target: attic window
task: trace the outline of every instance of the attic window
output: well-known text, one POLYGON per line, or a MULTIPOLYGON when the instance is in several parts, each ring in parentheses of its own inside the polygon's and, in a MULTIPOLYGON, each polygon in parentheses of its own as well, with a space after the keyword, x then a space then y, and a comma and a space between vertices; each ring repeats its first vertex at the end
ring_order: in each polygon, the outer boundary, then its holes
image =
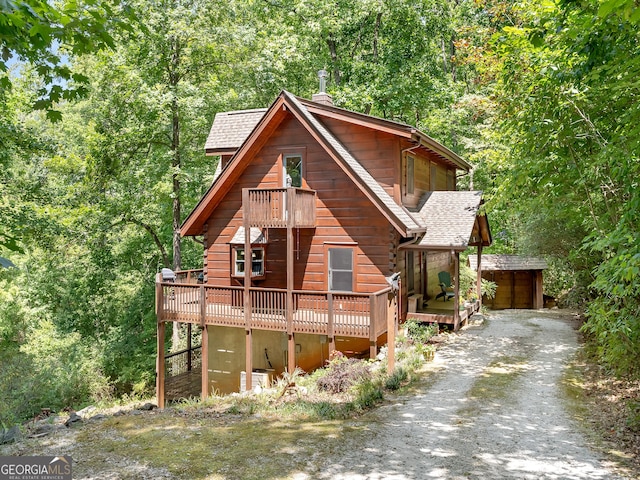
POLYGON ((302 178, 303 172, 302 167, 303 159, 301 154, 292 154, 283 156, 283 167, 284 177, 283 181, 284 187, 302 187, 302 178))

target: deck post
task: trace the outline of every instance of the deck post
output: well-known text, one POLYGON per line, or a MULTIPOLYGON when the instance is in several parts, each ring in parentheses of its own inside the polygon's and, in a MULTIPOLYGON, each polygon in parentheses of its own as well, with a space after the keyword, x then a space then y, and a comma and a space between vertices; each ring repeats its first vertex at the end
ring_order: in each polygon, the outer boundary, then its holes
POLYGON ((402 284, 401 279, 399 279, 398 290, 394 295, 396 306, 394 314, 387 316, 387 370, 389 374, 393 372, 395 368, 395 353, 396 327, 401 314, 400 307, 400 300, 402 289, 402 284))
POLYGON ((454 331, 457 331, 460 326, 460 312, 459 308, 460 306, 459 302, 460 294, 460 288, 459 283, 460 283, 459 260, 459 252, 455 251, 456 252, 452 251, 452 255, 454 256, 454 276, 455 280, 454 287, 454 331))
POLYGON ((207 398, 209 393, 209 387, 208 364, 208 349, 209 345, 208 334, 208 327, 205 325, 202 326, 201 347, 201 366, 202 370, 201 375, 201 397, 203 400, 207 398))
POLYGON ((295 343, 293 327, 293 299, 294 277, 294 250, 293 225, 295 220, 294 201, 295 189, 291 188, 287 188, 286 199, 287 225, 286 255, 287 281, 286 304, 286 315, 288 339, 288 372, 292 374, 296 367, 295 356, 295 343))
POLYGON ((164 350, 165 336, 165 322, 159 320, 157 324, 157 354, 156 377, 156 396, 158 408, 163 409, 165 406, 165 354, 164 350))
POLYGON ((250 292, 252 273, 251 231, 250 214, 250 197, 249 188, 242 189, 243 218, 244 236, 244 283, 243 300, 246 335, 246 387, 247 391, 251 391, 252 379, 252 360, 251 307, 251 299, 250 292))
POLYGON ((245 377, 246 381, 245 386, 245 390, 248 392, 252 390, 252 376, 251 374, 253 369, 252 364, 252 329, 246 329, 245 346, 245 369, 246 375, 245 377))
POLYGON ((329 350, 328 354, 328 358, 331 358, 332 353, 334 352, 336 348, 335 344, 334 329, 333 306, 333 293, 329 291, 327 295, 328 307, 328 322, 327 326, 328 346, 329 350))
POLYGON ((479 302, 479 307, 483 306, 482 305, 482 270, 481 266, 482 250, 483 247, 481 241, 478 245, 477 249, 477 286, 476 284, 477 291, 477 295, 479 302))
POLYGON ((370 309, 369 334, 370 346, 369 359, 375 359, 377 354, 377 339, 376 335, 377 315, 376 303, 375 299, 375 295, 370 295, 370 309))

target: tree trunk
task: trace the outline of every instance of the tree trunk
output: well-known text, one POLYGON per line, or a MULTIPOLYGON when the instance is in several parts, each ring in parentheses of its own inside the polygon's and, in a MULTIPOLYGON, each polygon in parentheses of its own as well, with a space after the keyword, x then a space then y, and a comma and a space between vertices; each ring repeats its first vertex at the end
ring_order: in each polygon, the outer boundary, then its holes
MULTIPOLYGON (((173 270, 177 271, 181 269, 181 246, 180 227, 181 223, 180 182, 181 155, 180 154, 180 121, 177 86, 180 80, 179 70, 180 62, 180 45, 178 37, 173 37, 171 44, 172 52, 169 67, 169 86, 172 96, 171 107, 172 129, 171 147, 172 165, 172 182, 173 204, 172 208, 173 218, 173 270)), ((172 335, 172 350, 175 351, 179 350, 181 324, 174 321, 172 335)))

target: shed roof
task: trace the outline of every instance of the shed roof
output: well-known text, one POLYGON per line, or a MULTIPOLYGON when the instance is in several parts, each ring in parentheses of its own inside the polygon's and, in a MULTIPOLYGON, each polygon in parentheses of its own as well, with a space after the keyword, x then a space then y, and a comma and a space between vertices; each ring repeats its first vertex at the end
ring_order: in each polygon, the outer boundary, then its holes
POLYGON ((426 232, 417 245, 423 248, 465 250, 469 245, 480 243, 487 245, 491 243, 491 237, 485 217, 480 217, 478 213, 482 200, 482 191, 434 191, 425 193, 421 199, 417 210, 422 222, 426 227, 426 232), (474 229, 478 238, 474 239, 474 229), (479 225, 475 222, 483 222, 479 225))
POLYGON ((205 144, 205 150, 207 154, 212 155, 233 154, 239 148, 256 126, 267 110, 266 108, 260 108, 258 109, 224 112, 217 113, 214 120, 205 144))
MULTIPOLYGON (((549 267, 543 258, 538 257, 500 254, 487 254, 482 256, 482 271, 511 271, 518 270, 522 271, 533 270, 543 270, 549 267)), ((474 270, 477 270, 477 257, 472 254, 469 258, 470 267, 474 270)))

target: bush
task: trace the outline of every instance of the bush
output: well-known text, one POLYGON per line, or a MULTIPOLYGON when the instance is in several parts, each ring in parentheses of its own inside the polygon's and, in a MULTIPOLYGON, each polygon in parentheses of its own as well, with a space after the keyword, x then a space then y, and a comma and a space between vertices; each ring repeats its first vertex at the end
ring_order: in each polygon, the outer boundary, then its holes
POLYGON ((426 325, 421 323, 414 319, 408 319, 404 325, 407 331, 407 337, 415 342, 422 343, 427 343, 430 338, 438 334, 438 324, 426 325))
POLYGON ((331 361, 325 369, 324 375, 319 377, 316 384, 319 390, 334 393, 340 393, 348 391, 354 385, 363 380, 372 378, 368 363, 358 359, 340 357, 331 361))
POLYGON ((394 371, 390 376, 388 376, 385 382, 385 387, 387 390, 394 391, 399 389, 402 385, 402 383, 406 381, 408 377, 407 371, 401 367, 397 367, 394 371))

